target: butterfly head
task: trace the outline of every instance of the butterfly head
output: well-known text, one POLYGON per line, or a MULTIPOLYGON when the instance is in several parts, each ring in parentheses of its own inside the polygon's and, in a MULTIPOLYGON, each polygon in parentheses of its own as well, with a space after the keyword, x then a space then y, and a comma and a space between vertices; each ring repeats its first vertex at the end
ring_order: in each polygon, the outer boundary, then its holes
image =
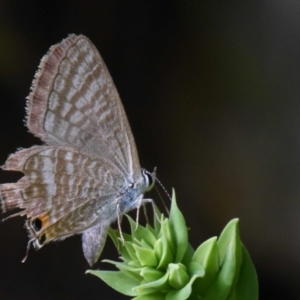
POLYGON ((144 169, 141 170, 142 174, 143 177, 147 187, 146 190, 146 192, 151 190, 154 187, 156 179, 156 167, 155 167, 152 173, 144 169))

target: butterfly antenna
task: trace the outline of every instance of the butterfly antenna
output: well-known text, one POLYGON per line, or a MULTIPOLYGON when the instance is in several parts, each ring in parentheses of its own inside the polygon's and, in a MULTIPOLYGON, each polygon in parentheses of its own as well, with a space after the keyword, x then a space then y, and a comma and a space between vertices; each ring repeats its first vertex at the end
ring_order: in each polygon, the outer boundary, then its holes
MULTIPOLYGON (((169 214, 169 210, 166 205, 160 192, 158 188, 155 185, 155 189, 165 209, 168 214, 169 214)), ((169 194, 164 186, 156 176, 156 180, 162 188, 165 193, 170 200, 171 200, 171 198, 169 194)))
POLYGON ((169 210, 166 205, 160 192, 158 188, 155 186, 155 190, 157 193, 163 205, 165 210, 166 210, 166 211, 169 216, 169 210))
POLYGON ((167 195, 170 200, 172 200, 171 196, 170 195, 167 190, 158 178, 156 177, 155 179, 159 184, 164 191, 166 195, 167 195))

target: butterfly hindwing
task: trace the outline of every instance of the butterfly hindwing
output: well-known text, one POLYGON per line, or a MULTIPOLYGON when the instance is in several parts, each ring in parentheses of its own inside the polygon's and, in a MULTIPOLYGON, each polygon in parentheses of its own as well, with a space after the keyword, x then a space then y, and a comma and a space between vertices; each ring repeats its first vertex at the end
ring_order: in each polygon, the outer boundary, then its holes
POLYGON ((71 235, 76 233, 80 233, 98 222, 100 212, 105 216, 107 199, 117 198, 118 193, 125 189, 126 182, 119 170, 104 159, 95 160, 89 155, 77 151, 73 149, 49 146, 37 146, 27 149, 21 150, 10 156, 3 167, 4 170, 21 171, 26 175, 16 183, 0 185, 0 194, 3 212, 17 208, 24 209, 17 214, 28 216, 27 227, 30 237, 38 240, 43 234, 46 242, 71 235))

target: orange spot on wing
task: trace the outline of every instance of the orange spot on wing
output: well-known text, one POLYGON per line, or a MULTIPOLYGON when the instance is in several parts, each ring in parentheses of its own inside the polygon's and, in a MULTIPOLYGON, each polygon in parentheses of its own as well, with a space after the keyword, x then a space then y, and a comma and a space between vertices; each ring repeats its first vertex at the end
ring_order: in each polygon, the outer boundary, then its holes
POLYGON ((43 229, 48 227, 50 223, 49 218, 49 213, 48 211, 38 216, 37 219, 39 219, 42 223, 41 231, 42 229, 43 231, 43 229))

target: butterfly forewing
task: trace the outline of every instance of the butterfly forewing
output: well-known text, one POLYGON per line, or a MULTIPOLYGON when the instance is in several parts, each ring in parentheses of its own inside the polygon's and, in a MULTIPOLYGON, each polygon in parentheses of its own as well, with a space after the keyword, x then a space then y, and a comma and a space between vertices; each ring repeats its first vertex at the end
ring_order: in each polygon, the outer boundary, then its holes
POLYGON ((28 97, 27 122, 30 131, 47 143, 65 146, 70 146, 83 151, 103 157, 110 158, 125 175, 133 178, 140 175, 140 166, 133 136, 117 91, 110 75, 98 51, 88 38, 81 36, 71 35, 59 44, 52 47, 42 60, 32 86, 32 91, 28 97))

